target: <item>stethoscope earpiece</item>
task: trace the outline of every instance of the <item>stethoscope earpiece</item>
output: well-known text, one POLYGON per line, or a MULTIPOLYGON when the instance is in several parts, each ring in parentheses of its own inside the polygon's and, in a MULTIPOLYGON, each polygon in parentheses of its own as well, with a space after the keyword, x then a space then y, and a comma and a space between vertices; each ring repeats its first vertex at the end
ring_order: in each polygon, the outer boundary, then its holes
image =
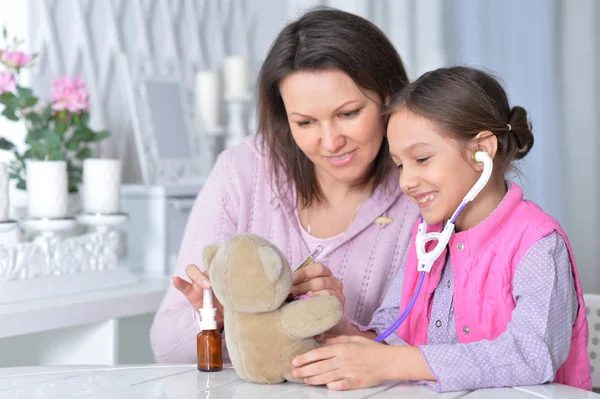
POLYGON ((477 151, 475 151, 473 155, 473 161, 477 163, 483 163, 486 158, 488 158, 491 162, 491 158, 490 156, 487 152, 479 150, 477 151))

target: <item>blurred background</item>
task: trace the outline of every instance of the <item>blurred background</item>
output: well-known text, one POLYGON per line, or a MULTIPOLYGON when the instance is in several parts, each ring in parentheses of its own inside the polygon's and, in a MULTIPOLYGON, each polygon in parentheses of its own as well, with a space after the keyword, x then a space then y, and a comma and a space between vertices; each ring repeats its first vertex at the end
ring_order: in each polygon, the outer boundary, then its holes
MULTIPOLYGON (((515 177, 523 185, 526 197, 533 200, 562 223, 573 245, 585 293, 600 293, 600 157, 600 0, 171 0, 0 0, 0 22, 5 22, 10 34, 25 39, 24 50, 38 53, 34 69, 22 71, 21 81, 30 84, 42 98, 48 96, 51 80, 60 75, 81 76, 90 93, 92 127, 110 130, 111 136, 97 145, 98 155, 122 160, 123 202, 131 217, 126 232, 137 236, 144 227, 128 208, 138 206, 132 197, 148 195, 149 185, 173 207, 183 210, 197 191, 194 180, 185 190, 175 194, 161 182, 148 180, 153 163, 144 165, 143 130, 130 99, 139 76, 176 77, 183 89, 184 104, 180 111, 193 121, 198 120, 200 70, 227 75, 227 57, 242 57, 246 62, 248 99, 244 99, 247 112, 243 118, 230 107, 232 99, 217 103, 216 128, 196 123, 190 131, 198 137, 201 175, 206 174, 217 149, 213 142, 218 127, 236 129, 242 119, 246 135, 255 133, 253 88, 257 72, 275 36, 284 25, 310 7, 324 5, 345 10, 370 19, 387 34, 400 53, 411 79, 437 67, 460 64, 484 68, 500 77, 509 93, 511 105, 525 106, 534 126, 535 146, 524 162, 519 165, 520 175, 515 177)), ((79 361, 90 354, 84 351, 71 358, 54 353, 39 357, 45 342, 72 344, 80 337, 82 348, 107 335, 112 354, 102 362, 151 362, 146 332, 165 286, 153 290, 149 304, 124 313, 65 323, 1 333, 0 352, 9 364, 79 361), (39 355, 10 356, 10 349, 27 347, 39 355), (60 339, 56 326, 69 331, 60 339), (103 319, 120 320, 109 324, 103 319)), ((185 211, 174 216, 161 213, 163 220, 181 220, 156 234, 168 243, 158 259, 165 264, 157 274, 168 275, 186 217, 185 211)), ((23 147, 25 134, 24 125, 0 117, 0 135, 23 147)), ((10 312, 16 323, 18 310, 0 307, 0 320, 10 312)), ((166 139, 171 143, 186 139, 173 134, 166 139)), ((9 161, 11 154, 0 151, 0 160, 9 161)), ((151 256, 139 253, 138 265, 151 256)), ((176 112, 165 115, 176 123, 176 112)), ((127 296, 114 301, 127 302, 127 296)))

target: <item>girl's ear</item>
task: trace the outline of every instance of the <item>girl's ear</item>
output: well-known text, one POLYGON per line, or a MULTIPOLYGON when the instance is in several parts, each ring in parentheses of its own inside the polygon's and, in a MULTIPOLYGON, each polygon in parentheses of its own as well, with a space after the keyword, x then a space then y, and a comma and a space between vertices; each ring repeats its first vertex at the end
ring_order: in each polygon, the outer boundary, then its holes
MULTIPOLYGON (((488 153, 493 160, 498 148, 498 141, 496 136, 492 132, 488 131, 480 131, 472 140, 473 144, 471 150, 470 159, 473 159, 473 155, 475 151, 484 151, 488 153)), ((472 165, 475 169, 479 171, 483 170, 483 163, 479 163, 472 160, 472 165)))

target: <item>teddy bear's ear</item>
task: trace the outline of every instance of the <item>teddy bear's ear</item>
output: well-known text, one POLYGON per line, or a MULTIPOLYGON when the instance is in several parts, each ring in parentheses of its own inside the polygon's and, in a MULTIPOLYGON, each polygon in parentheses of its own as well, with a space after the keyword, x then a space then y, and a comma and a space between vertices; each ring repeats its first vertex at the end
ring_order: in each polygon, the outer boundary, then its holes
POLYGON ((267 247, 260 247, 257 251, 258 256, 262 264, 264 269, 265 275, 270 282, 273 283, 278 279, 283 267, 281 259, 279 255, 273 248, 267 247))
POLYGON ((213 244, 205 246, 202 253, 203 261, 205 267, 208 272, 209 269, 211 264, 214 257, 221 246, 223 244, 219 243, 216 243, 218 244, 213 244))

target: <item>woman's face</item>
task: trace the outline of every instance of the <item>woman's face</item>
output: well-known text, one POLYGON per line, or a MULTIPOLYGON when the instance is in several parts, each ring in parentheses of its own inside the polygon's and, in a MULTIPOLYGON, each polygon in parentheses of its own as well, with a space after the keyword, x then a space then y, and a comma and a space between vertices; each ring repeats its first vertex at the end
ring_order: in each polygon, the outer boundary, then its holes
POLYGON ((293 137, 297 145, 315 165, 315 171, 321 183, 325 180, 353 183, 364 177, 380 149, 384 135, 381 99, 376 93, 359 88, 348 75, 338 70, 311 72, 296 72, 286 77, 280 84, 280 93, 282 97, 293 137))

